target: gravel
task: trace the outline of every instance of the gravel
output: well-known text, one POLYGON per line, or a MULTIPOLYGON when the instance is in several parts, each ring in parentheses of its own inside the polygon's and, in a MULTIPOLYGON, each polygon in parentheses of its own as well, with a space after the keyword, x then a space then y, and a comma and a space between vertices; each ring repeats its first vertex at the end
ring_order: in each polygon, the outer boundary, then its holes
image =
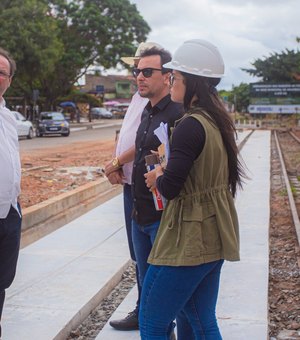
POLYGON ((95 310, 93 310, 87 318, 78 328, 71 332, 67 340, 71 340, 75 339, 80 340, 94 340, 107 322, 110 317, 127 295, 136 282, 135 277, 135 266, 133 263, 124 273, 120 282, 102 302, 98 306, 95 310))
MULTIPOLYGON (((272 138, 271 184, 271 209, 269 239, 269 332, 270 340, 300 340, 300 273, 299 264, 300 252, 297 238, 290 210, 288 209, 289 203, 277 152, 275 148, 274 139, 272 138)), ((288 134, 282 133, 278 136, 280 141, 288 172, 291 167, 299 171, 300 149, 300 145, 291 141, 288 134)), ((299 213, 299 204, 298 206, 298 215, 299 213)))

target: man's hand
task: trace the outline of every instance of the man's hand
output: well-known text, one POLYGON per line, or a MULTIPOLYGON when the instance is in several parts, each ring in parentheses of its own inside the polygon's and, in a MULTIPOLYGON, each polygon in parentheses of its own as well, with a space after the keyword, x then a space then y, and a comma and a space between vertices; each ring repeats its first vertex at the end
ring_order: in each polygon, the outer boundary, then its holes
POLYGON ((116 158, 114 158, 106 164, 105 167, 104 171, 106 176, 108 177, 111 173, 115 172, 120 169, 120 165, 119 164, 115 164, 116 162, 116 158))
POLYGON ((107 177, 110 183, 114 185, 115 184, 123 184, 123 174, 122 169, 117 169, 119 170, 116 170, 112 172, 111 171, 109 175, 107 175, 107 177))

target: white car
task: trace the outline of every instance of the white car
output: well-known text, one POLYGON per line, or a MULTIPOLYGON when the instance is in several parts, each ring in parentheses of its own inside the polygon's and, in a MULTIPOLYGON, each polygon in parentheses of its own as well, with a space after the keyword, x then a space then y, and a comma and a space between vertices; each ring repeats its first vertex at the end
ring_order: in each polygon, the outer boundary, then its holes
POLYGON ((34 129, 32 123, 25 118, 22 114, 16 111, 11 111, 14 115, 16 119, 17 123, 17 129, 18 137, 27 137, 28 139, 32 139, 34 136, 34 129))

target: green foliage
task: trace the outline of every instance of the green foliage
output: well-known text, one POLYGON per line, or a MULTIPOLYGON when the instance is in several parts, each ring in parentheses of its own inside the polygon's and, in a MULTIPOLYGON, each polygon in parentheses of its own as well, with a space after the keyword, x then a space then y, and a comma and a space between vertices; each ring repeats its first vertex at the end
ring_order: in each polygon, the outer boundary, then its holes
POLYGON ((218 91, 218 92, 220 96, 221 97, 226 101, 227 101, 229 97, 231 92, 226 90, 222 90, 218 91))
POLYGON ((295 51, 287 49, 281 53, 274 53, 270 55, 270 57, 263 59, 257 59, 251 64, 255 67, 251 69, 242 69, 251 75, 262 78, 262 82, 279 83, 293 82, 300 79, 300 51, 295 51))
POLYGON ((233 86, 231 91, 228 97, 228 101, 233 104, 234 104, 235 108, 235 111, 242 112, 246 112, 250 102, 250 88, 249 84, 243 83, 241 83, 241 84, 237 86, 233 86))
POLYGON ((71 90, 73 85, 90 65, 98 64, 106 68, 117 66, 121 56, 134 54, 138 42, 145 40, 150 28, 138 12, 135 5, 126 0, 75 0, 71 1, 63 0, 1 0, 0 7, 0 19, 1 25, 0 46, 8 50, 16 60, 18 69, 11 92, 18 92, 30 101, 33 89, 39 89, 41 97, 46 99, 45 105, 50 108, 58 97, 68 94, 71 90))
POLYGON ((0 37, 0 46, 10 51, 17 63, 17 71, 13 87, 28 98, 30 98, 33 89, 39 86, 39 79, 43 78, 49 73, 55 72, 56 63, 58 62, 63 49, 63 45, 58 36, 57 25, 53 18, 45 15, 47 13, 48 7, 40 1, 32 0, 13 1, 1 2, 0 9, 1 34, 0 37))

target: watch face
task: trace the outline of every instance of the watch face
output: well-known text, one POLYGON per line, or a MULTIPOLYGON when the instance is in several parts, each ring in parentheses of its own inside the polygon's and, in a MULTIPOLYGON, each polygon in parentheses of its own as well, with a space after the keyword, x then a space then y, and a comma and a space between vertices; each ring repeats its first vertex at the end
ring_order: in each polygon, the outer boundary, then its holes
POLYGON ((114 159, 112 163, 113 166, 118 166, 118 160, 116 159, 114 159))

